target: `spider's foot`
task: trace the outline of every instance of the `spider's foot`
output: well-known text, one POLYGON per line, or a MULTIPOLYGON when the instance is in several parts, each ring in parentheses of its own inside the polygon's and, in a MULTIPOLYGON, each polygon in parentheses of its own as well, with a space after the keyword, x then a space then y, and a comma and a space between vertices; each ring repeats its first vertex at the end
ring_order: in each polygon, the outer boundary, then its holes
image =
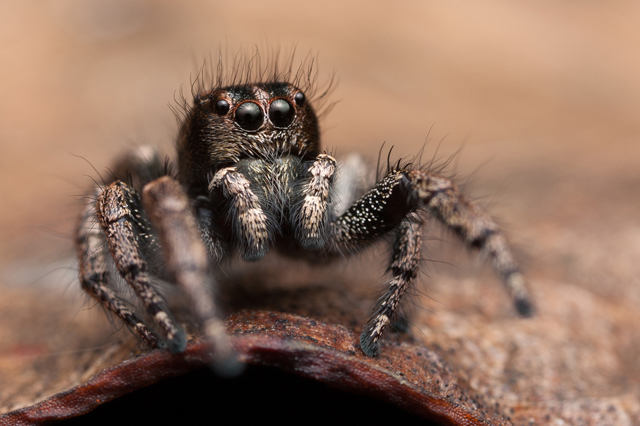
POLYGON ((181 331, 171 339, 166 341, 167 349, 174 354, 178 354, 183 352, 187 346, 187 335, 183 330, 179 330, 181 331))
POLYGON ((228 357, 215 359, 211 366, 211 367, 216 374, 222 377, 235 377, 239 375, 243 372, 245 368, 245 364, 240 361, 237 357, 235 353, 231 353, 228 357))
POLYGON ((186 333, 182 327, 177 327, 175 333, 171 336, 165 342, 167 349, 172 353, 181 353, 185 350, 187 343, 187 337, 186 333))
POLYGON ((531 317, 535 315, 535 306, 530 294, 527 289, 526 281, 523 275, 519 271, 515 271, 507 275, 506 281, 507 287, 511 292, 514 305, 519 315, 523 317, 531 317))
POLYGON ((245 369, 245 364, 238 360, 237 355, 231 344, 224 325, 224 322, 217 318, 212 318, 205 323, 203 328, 206 338, 210 344, 212 349, 212 360, 211 367, 217 375, 225 377, 234 377, 240 374, 245 369))
POLYGON ((160 338, 146 327, 143 323, 139 323, 135 328, 138 333, 142 338, 148 347, 152 349, 167 349, 173 353, 181 353, 185 351, 187 340, 186 334, 182 329, 171 339, 166 339, 164 340, 160 338))
POLYGON ((181 353, 185 351, 187 342, 186 336, 185 334, 181 334, 175 338, 171 340, 166 342, 167 346, 167 347, 171 353, 181 353))
POLYGON ((379 355, 379 340, 382 335, 385 328, 389 323, 389 317, 385 314, 381 313, 372 318, 365 326, 361 335, 360 341, 362 350, 367 356, 376 357, 379 355))
POLYGON ((379 345, 377 341, 378 340, 374 341, 372 337, 364 331, 360 337, 360 342, 361 348, 365 355, 371 357, 375 357, 379 356, 379 345))
POLYGON ((319 250, 325 247, 326 240, 320 236, 313 236, 309 237, 301 238, 301 244, 304 249, 314 251, 319 250))
POLYGON ((515 298, 514 303, 515 307, 518 313, 521 317, 528 318, 535 316, 536 310, 535 306, 530 298, 526 297, 527 298, 515 298))
POLYGON ((257 262, 261 260, 268 253, 269 249, 268 240, 265 239, 264 241, 245 248, 242 251, 242 259, 247 262, 257 262))

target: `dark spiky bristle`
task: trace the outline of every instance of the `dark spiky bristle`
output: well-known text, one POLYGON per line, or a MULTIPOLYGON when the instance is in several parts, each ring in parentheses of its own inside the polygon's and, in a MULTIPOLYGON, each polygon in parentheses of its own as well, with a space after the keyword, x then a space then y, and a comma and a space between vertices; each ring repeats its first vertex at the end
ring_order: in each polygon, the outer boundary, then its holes
MULTIPOLYGON (((326 102, 329 95, 335 87, 335 74, 331 73, 329 78, 324 82, 320 82, 318 67, 318 55, 310 52, 305 55, 299 55, 294 47, 287 50, 254 47, 254 50, 240 50, 232 54, 227 50, 218 52, 216 61, 212 56, 204 60, 197 73, 191 80, 191 94, 194 99, 198 99, 218 89, 234 86, 248 86, 258 84, 281 83, 288 83, 298 88, 305 94, 307 101, 312 102, 319 117, 327 113, 335 103, 326 102)), ((177 107, 172 107, 177 119, 181 122, 187 115, 191 108, 191 103, 184 95, 181 89, 175 96, 177 107)))

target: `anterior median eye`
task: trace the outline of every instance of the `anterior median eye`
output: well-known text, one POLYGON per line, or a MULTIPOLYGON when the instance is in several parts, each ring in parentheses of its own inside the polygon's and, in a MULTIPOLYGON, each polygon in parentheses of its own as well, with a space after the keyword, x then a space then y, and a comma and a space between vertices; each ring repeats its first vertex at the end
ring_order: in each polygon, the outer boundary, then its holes
POLYGON ((269 118, 275 127, 285 128, 291 124, 293 120, 295 115, 295 111, 292 105, 287 101, 283 99, 276 99, 270 104, 269 111, 269 118))
POLYGON ((253 131, 257 130, 262 126, 264 119, 263 112, 259 105, 253 102, 245 102, 238 106, 235 113, 235 121, 240 127, 248 131, 253 131))

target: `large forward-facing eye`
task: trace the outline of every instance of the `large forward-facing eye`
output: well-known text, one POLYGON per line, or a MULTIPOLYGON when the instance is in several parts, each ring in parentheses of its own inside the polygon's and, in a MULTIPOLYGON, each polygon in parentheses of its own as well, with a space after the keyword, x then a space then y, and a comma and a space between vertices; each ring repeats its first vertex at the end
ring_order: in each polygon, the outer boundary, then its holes
POLYGON ((287 101, 283 99, 277 99, 270 103, 269 112, 269 118, 275 127, 280 128, 285 128, 289 126, 292 122, 295 116, 295 110, 293 106, 287 101))
POLYGON ((264 115, 261 107, 254 102, 244 102, 238 106, 235 112, 235 120, 238 125, 245 130, 250 131, 256 131, 261 127, 264 121, 264 115))

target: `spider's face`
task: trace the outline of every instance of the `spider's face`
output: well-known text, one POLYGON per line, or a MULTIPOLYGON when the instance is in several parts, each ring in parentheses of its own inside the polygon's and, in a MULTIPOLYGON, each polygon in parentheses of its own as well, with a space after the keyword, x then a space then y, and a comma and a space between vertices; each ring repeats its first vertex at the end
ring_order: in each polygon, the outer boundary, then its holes
POLYGON ((316 115, 304 93, 293 85, 286 83, 264 83, 263 84, 223 87, 197 96, 193 107, 182 126, 178 147, 181 178, 188 184, 197 184, 220 168, 232 165, 245 158, 271 159, 287 155, 295 155, 307 158, 314 158, 319 152, 319 131, 316 115))

